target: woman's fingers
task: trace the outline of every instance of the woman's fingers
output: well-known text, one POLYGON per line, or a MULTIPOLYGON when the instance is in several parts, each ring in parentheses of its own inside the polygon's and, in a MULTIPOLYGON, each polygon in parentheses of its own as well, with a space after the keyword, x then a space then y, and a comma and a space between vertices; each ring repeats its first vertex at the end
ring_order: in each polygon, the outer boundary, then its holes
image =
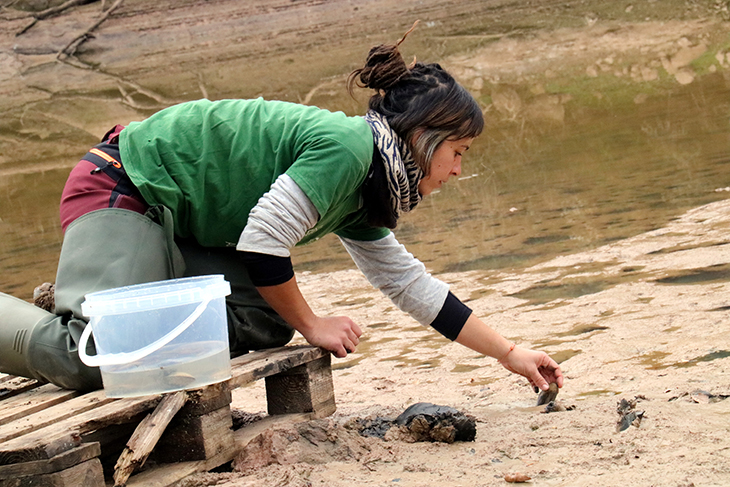
POLYGON ((359 345, 359 335, 355 334, 352 330, 348 333, 348 337, 351 343, 355 346, 359 345))
POLYGON ((546 379, 548 383, 556 383, 559 387, 563 387, 563 376, 559 368, 555 369, 544 367, 539 369, 540 373, 546 379))
POLYGON ((336 345, 336 350, 332 350, 336 357, 340 358, 344 358, 350 353, 355 352, 357 344, 350 339, 346 338, 336 345))
POLYGON ((549 385, 546 379, 538 372, 532 378, 531 383, 538 388, 543 391, 549 389, 549 385))
POLYGON ((336 350, 333 351, 336 357, 343 358, 347 356, 347 354, 355 352, 356 348, 359 343, 359 338, 362 334, 362 331, 358 325, 348 318, 342 317, 336 318, 334 320, 345 320, 340 322, 341 324, 341 335, 336 346, 336 350))
POLYGON ((542 376, 546 379, 548 383, 556 383, 560 389, 561 388, 564 380, 562 372, 558 364, 553 359, 546 355, 547 359, 546 363, 538 367, 538 369, 542 376))
POLYGON ((563 387, 563 376, 558 364, 544 352, 540 352, 517 348, 513 352, 509 354, 506 361, 501 363, 509 370, 515 372, 525 377, 533 387, 537 387, 540 390, 548 390, 549 384, 555 382, 559 387, 563 387))
POLYGON ((352 326, 351 329, 355 335, 356 341, 356 343, 359 343, 359 338, 362 334, 362 330, 361 329, 356 323, 352 322, 352 326))

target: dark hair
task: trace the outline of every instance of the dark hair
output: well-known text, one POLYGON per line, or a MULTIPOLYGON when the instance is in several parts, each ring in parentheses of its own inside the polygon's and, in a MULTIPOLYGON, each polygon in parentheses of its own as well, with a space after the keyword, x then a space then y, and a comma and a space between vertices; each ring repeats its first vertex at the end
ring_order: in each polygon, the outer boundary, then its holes
POLYGON ((475 137, 482 132, 484 124, 483 114, 476 100, 445 70, 438 64, 426 64, 414 61, 411 66, 407 66, 397 48, 414 28, 416 24, 394 45, 380 45, 372 48, 363 67, 352 72, 348 79, 348 90, 352 95, 354 85, 375 90, 369 101, 369 108, 383 115, 393 130, 411 147, 415 161, 425 174, 430 173, 430 164, 433 153, 444 140, 475 137), (414 135, 421 132, 415 145, 413 145, 414 135))

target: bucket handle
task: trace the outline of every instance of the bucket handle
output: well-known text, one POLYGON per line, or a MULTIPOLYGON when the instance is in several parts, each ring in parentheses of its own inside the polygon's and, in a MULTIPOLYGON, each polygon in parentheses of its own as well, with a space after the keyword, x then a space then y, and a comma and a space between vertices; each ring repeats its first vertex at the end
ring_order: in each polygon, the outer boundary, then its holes
POLYGON ((101 355, 87 355, 86 350, 87 343, 92 331, 90 323, 85 327, 79 340, 78 349, 78 353, 82 362, 88 366, 93 367, 128 364, 132 362, 140 360, 158 350, 166 345, 185 331, 193 322, 199 318, 212 298, 206 298, 185 320, 164 336, 149 344, 133 352, 124 352, 101 355))

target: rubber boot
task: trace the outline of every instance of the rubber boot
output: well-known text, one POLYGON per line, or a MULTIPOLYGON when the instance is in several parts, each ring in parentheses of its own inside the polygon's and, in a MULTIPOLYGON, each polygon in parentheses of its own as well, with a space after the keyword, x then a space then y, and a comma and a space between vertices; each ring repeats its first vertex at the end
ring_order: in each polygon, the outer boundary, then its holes
POLYGON ((0 371, 10 374, 19 376, 40 379, 32 371, 28 362, 28 350, 32 329, 39 323, 51 321, 58 317, 30 303, 0 292, 0 371))
MULTIPOLYGON (((81 313, 81 304, 88 293, 136 284, 163 280, 182 276, 184 269, 182 257, 173 240, 172 217, 168 209, 154 207, 145 215, 122 209, 104 209, 93 211, 75 220, 66 230, 60 256, 55 287, 55 315, 50 319, 42 319, 34 324, 24 323, 21 328, 32 329, 26 355, 30 375, 66 388, 86 391, 102 388, 100 369, 86 366, 79 360, 77 344, 88 320, 81 313)), ((90 340, 86 353, 95 354, 90 340)), ((0 371, 4 365, 4 359, 0 359, 0 371)), ((6 324, 0 322, 0 329, 6 324)))

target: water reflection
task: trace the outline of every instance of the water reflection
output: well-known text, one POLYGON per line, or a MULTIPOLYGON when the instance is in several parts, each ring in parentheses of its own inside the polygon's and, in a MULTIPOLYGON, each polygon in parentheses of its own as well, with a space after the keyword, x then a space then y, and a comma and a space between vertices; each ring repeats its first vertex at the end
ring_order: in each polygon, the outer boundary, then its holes
MULTIPOLYGON (((657 228, 686 209, 725 197, 725 193, 714 191, 728 184, 727 167, 730 151, 728 136, 728 83, 722 74, 706 76, 689 86, 679 87, 636 103, 594 107, 580 106, 578 101, 567 102, 565 120, 560 124, 505 120, 492 114, 487 131, 474 145, 464 165, 465 178, 450 183, 438 194, 425 201, 415 213, 406 217, 396 232, 401 240, 436 272, 528 266, 553 255, 581 250, 657 228)), ((320 249, 328 248, 329 263, 343 265, 346 259, 331 242, 321 242, 320 249)), ((299 254, 304 262, 313 262, 314 248, 299 254)))

